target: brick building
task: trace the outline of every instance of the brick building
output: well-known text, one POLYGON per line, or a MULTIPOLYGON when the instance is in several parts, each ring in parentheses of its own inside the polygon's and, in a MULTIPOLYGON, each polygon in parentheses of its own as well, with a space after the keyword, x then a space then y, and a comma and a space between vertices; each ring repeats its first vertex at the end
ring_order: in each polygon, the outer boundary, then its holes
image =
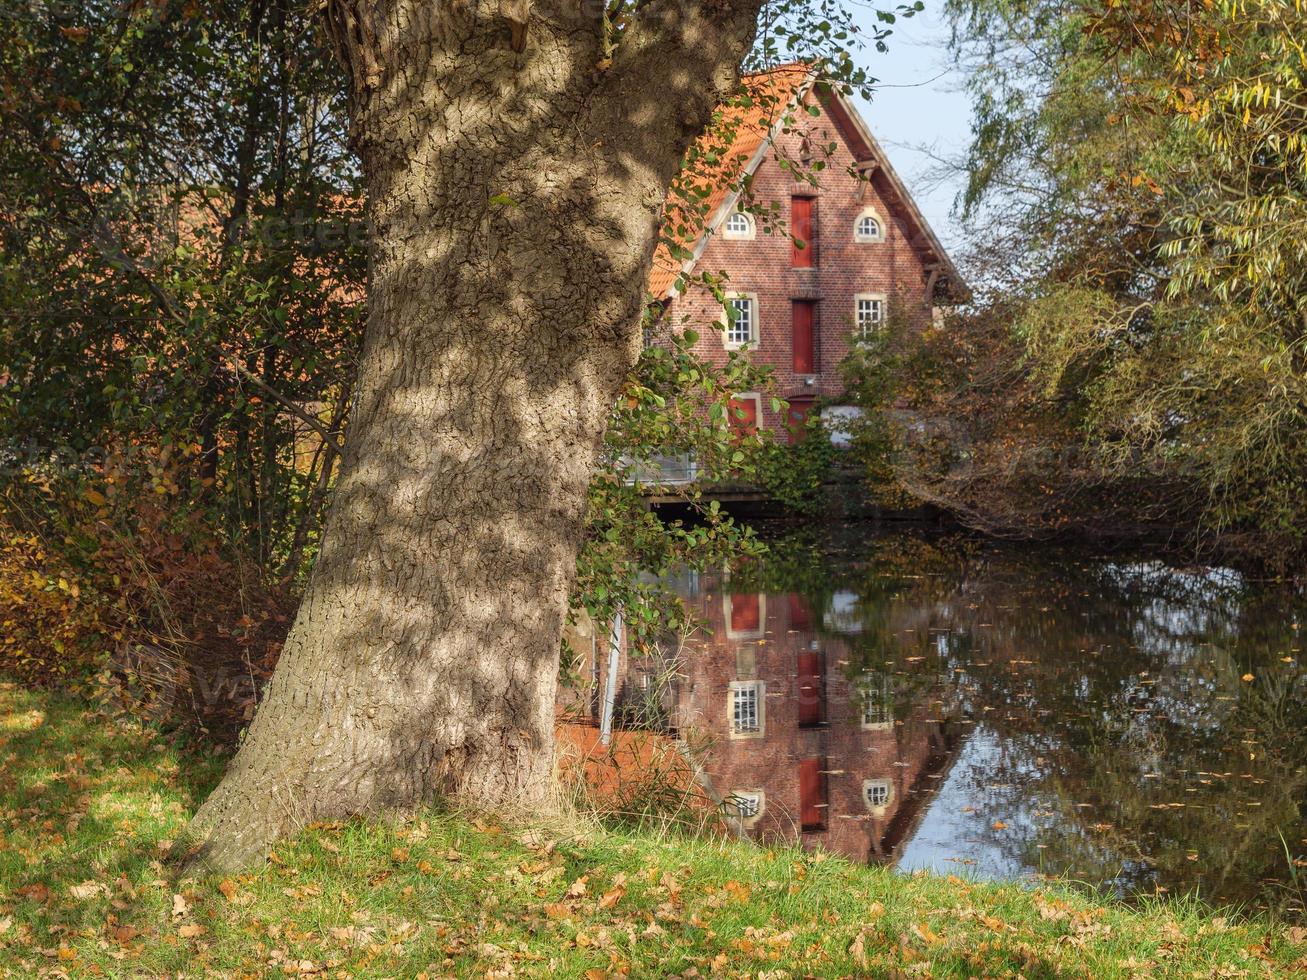
POLYGON ((683 258, 673 258, 670 248, 659 249, 650 277, 650 293, 665 306, 660 328, 679 331, 692 324, 699 332, 698 352, 722 364, 728 348, 747 348, 755 358, 773 367, 778 394, 789 402, 789 419, 782 419, 758 393, 742 393, 736 407, 745 420, 777 431, 807 415, 818 398, 835 407, 843 389, 837 368, 857 339, 881 328, 891 304, 917 325, 929 325, 937 308, 964 297, 965 288, 946 253, 849 99, 819 82, 806 65, 789 65, 746 78, 746 87, 757 97, 750 105, 724 108, 730 143, 707 200, 702 230, 690 233, 683 258), (726 275, 728 315, 705 287, 685 281, 703 271, 726 275), (788 161, 821 160, 815 184, 797 178, 788 161), (726 323, 726 331, 703 329, 713 322, 726 323))
POLYGON ((835 598, 821 610, 800 593, 731 593, 691 576, 677 587, 689 610, 702 625, 673 664, 623 651, 617 702, 617 723, 668 731, 685 740, 702 765, 702 784, 738 832, 757 840, 796 840, 862 861, 890 861, 911 835, 958 750, 965 728, 949 703, 948 685, 905 687, 901 677, 854 667, 856 639, 862 629, 855 607, 835 598))

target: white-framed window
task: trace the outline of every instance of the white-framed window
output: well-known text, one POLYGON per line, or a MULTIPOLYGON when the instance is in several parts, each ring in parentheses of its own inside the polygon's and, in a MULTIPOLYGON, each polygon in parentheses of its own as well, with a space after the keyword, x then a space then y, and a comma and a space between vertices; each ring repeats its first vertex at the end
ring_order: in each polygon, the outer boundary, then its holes
POLYGON ((728 240, 754 240, 756 236, 756 224, 752 215, 746 212, 736 211, 730 214, 722 226, 722 236, 728 240))
POLYGON ((854 240, 858 243, 878 243, 884 241, 884 222, 874 208, 866 208, 856 217, 854 225, 854 240))
POLYGON ((757 344, 759 337, 759 304, 756 294, 736 293, 727 295, 725 309, 726 330, 724 336, 724 344, 727 349, 737 349, 747 344, 757 344))
POLYGON ((731 738, 752 738, 761 737, 765 731, 765 681, 732 681, 729 686, 727 704, 727 720, 731 738))
POLYGON ((882 778, 863 781, 863 799, 867 809, 874 812, 884 808, 893 800, 894 790, 892 780, 882 778))
POLYGON ((878 730, 892 728, 894 719, 893 706, 893 688, 890 676, 882 672, 868 672, 863 675, 858 685, 862 706, 861 726, 865 730, 878 730))
POLYGON ((764 791, 760 789, 737 789, 732 791, 725 801, 730 813, 747 826, 757 822, 765 810, 766 804, 764 791))
POLYGON ((867 340, 873 337, 881 328, 885 321, 886 301, 884 294, 859 294, 855 297, 854 320, 854 335, 856 340, 867 340))

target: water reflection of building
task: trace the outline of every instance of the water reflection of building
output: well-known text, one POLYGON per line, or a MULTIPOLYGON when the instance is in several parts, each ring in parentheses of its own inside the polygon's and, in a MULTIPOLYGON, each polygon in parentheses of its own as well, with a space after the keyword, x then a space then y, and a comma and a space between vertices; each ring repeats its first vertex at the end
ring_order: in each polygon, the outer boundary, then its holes
MULTIPOLYGON (((753 837, 803 839, 857 856, 897 856, 900 867, 959 870, 991 879, 1064 874, 1130 895, 1166 889, 1301 918, 1307 725, 1307 672, 1301 653, 1302 596, 1218 573, 1028 549, 934 550, 903 535, 881 541, 833 547, 822 565, 762 568, 827 593, 812 604, 784 593, 726 595, 685 580, 679 589, 710 628, 686 650, 673 683, 663 691, 658 664, 628 656, 621 659, 618 719, 632 726, 704 731, 713 751, 702 754, 719 799, 734 792, 740 826, 753 837), (954 704, 976 721, 962 746, 939 703, 954 704), (890 672, 863 676, 863 664, 890 672)), ((606 637, 577 637, 576 675, 605 678, 606 637)), ((577 715, 598 719, 593 681, 574 698, 577 715)), ((613 743, 620 751, 635 732, 618 732, 613 743)), ((597 743, 596 724, 582 732, 597 743)))
POLYGON ((800 594, 720 593, 691 582, 683 589, 685 601, 705 626, 682 650, 675 671, 660 679, 660 666, 640 657, 624 658, 618 716, 629 724, 642 718, 686 735, 701 751, 707 785, 741 832, 761 840, 800 839, 805 846, 820 846, 858 860, 892 860, 922 815, 957 748, 959 726, 939 716, 940 687, 918 684, 911 693, 890 674, 864 671, 852 664, 851 637, 861 630, 854 610, 833 602, 818 611, 800 594))

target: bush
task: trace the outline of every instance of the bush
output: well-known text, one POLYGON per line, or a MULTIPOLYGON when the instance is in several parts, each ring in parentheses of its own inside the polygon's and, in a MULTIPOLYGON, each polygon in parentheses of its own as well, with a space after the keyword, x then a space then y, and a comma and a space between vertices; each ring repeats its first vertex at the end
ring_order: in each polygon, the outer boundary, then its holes
POLYGON ((8 514, 0 513, 0 670, 30 685, 66 684, 71 678, 88 677, 105 662, 112 639, 103 598, 93 588, 84 588, 79 576, 56 554, 50 552, 38 534, 15 527, 8 514))
POLYGON ((31 469, 10 475, 0 495, 0 618, 5 634, 0 643, 0 670, 34 686, 93 687, 114 708, 168 723, 195 725, 223 738, 232 738, 252 713, 259 686, 269 677, 289 624, 295 598, 288 588, 271 588, 221 545, 203 515, 174 513, 167 503, 167 470, 154 474, 161 493, 147 493, 119 467, 106 465, 95 472, 53 477, 31 469))

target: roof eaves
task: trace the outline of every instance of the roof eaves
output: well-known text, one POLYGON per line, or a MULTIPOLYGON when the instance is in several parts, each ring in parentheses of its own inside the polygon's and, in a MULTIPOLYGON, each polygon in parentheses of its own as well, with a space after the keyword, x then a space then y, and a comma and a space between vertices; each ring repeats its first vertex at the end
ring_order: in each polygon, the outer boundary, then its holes
POLYGON ((922 213, 858 110, 851 102, 846 93, 833 86, 829 90, 830 96, 838 101, 839 106, 857 131, 858 136, 870 147, 876 159, 878 170, 882 172, 899 199, 908 210, 910 217, 937 257, 958 299, 964 301, 970 299, 970 288, 963 279, 938 237, 922 213))

